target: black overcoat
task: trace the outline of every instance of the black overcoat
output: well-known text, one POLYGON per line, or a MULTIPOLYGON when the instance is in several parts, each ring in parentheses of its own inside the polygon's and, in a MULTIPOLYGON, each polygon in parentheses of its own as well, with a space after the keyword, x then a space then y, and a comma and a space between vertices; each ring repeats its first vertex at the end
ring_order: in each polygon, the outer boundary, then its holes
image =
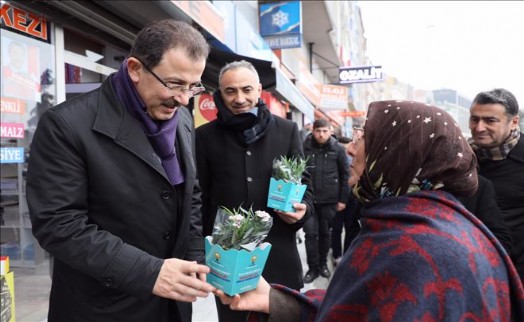
POLYGON ((203 247, 200 231, 200 189, 196 180, 196 168, 194 160, 194 130, 190 113, 183 107, 178 108, 180 115, 176 135, 177 150, 185 180, 181 189, 175 189, 170 183, 160 162, 139 123, 117 100, 108 77, 99 89, 65 102, 47 111, 39 122, 31 145, 27 178, 27 198, 34 234, 43 248, 55 258, 48 321, 179 321, 178 313, 173 314, 174 302, 154 296, 151 292, 164 258, 174 257, 192 259, 203 247))
POLYGON ((248 146, 240 142, 236 132, 232 131, 221 125, 215 120, 196 128, 196 135, 197 165, 199 180, 202 190, 202 220, 204 228, 204 236, 211 235, 218 205, 232 208, 253 206, 253 210, 264 210, 274 217, 273 226, 266 240, 273 245, 262 276, 269 282, 282 284, 295 289, 303 288, 301 260, 296 245, 296 231, 300 229, 312 208, 312 192, 307 172, 302 182, 309 185, 302 202, 308 206, 308 212, 304 218, 296 224, 290 225, 282 221, 267 205, 268 190, 272 169, 272 163, 275 158, 285 155, 289 157, 295 155, 304 156, 297 126, 294 122, 275 116, 275 122, 265 136, 248 146))

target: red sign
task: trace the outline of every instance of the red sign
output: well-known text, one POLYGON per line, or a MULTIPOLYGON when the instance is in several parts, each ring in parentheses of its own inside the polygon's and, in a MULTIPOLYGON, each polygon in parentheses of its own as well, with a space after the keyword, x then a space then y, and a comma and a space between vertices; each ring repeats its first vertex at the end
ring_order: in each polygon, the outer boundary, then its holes
POLYGON ((1 113, 6 113, 23 114, 25 113, 26 103, 24 100, 2 97, 0 100, 1 113))
POLYGON ((2 122, 1 124, 0 122, 0 137, 7 138, 18 138, 23 139, 25 131, 24 130, 24 125, 20 123, 6 123, 2 122))
POLYGON ((213 99, 212 95, 206 94, 202 94, 199 101, 198 106, 199 110, 201 114, 207 121, 211 121, 215 119, 216 119, 217 109, 213 100, 213 99))
POLYGON ((2 2, 1 9, 0 22, 9 28, 23 32, 34 37, 48 41, 48 30, 46 18, 24 10, 19 9, 8 4, 2 2))
POLYGON ((339 115, 347 117, 362 117, 366 115, 366 112, 364 111, 343 111, 342 113, 341 111, 339 115))

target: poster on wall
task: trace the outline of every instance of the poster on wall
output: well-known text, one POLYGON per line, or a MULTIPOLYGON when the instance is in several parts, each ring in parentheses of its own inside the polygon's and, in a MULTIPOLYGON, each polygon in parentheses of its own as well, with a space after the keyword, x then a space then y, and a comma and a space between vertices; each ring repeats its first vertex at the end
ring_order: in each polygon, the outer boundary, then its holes
POLYGON ((2 97, 28 99, 39 102, 41 93, 39 74, 39 48, 13 39, 6 36, 1 36, 2 50, 2 97))
POLYGON ((26 130, 33 131, 43 113, 55 104, 56 88, 54 76, 55 65, 54 48, 52 44, 6 30, 2 29, 1 36, 1 56, 0 73, 2 81, 0 85, 0 94, 2 111, 2 122, 23 123, 26 130))

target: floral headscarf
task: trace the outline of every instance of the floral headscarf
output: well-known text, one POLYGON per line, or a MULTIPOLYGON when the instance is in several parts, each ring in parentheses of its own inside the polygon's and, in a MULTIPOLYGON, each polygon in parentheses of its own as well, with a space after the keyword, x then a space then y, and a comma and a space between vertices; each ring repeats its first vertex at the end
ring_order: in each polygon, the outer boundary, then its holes
POLYGON ((472 150, 457 124, 448 113, 437 107, 422 103, 410 101, 379 101, 370 104, 366 123, 364 129, 366 160, 366 167, 359 181, 354 188, 354 193, 357 198, 364 202, 392 196, 397 196, 416 191, 441 189, 459 196, 472 196, 477 188, 476 159, 472 150))

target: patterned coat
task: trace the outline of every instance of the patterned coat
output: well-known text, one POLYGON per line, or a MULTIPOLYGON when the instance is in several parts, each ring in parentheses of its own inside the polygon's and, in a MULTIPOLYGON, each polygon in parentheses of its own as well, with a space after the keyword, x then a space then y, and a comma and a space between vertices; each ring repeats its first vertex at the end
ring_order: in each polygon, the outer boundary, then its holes
MULTIPOLYGON (((442 191, 436 192, 427 191, 408 194, 400 197, 380 199, 367 205, 363 212, 362 230, 340 263, 327 290, 312 290, 304 294, 279 286, 273 285, 302 302, 300 321, 524 321, 524 290, 514 267, 502 246, 488 229, 475 217, 468 212, 452 195, 442 191)), ((270 318, 278 322, 278 316, 270 318)))

